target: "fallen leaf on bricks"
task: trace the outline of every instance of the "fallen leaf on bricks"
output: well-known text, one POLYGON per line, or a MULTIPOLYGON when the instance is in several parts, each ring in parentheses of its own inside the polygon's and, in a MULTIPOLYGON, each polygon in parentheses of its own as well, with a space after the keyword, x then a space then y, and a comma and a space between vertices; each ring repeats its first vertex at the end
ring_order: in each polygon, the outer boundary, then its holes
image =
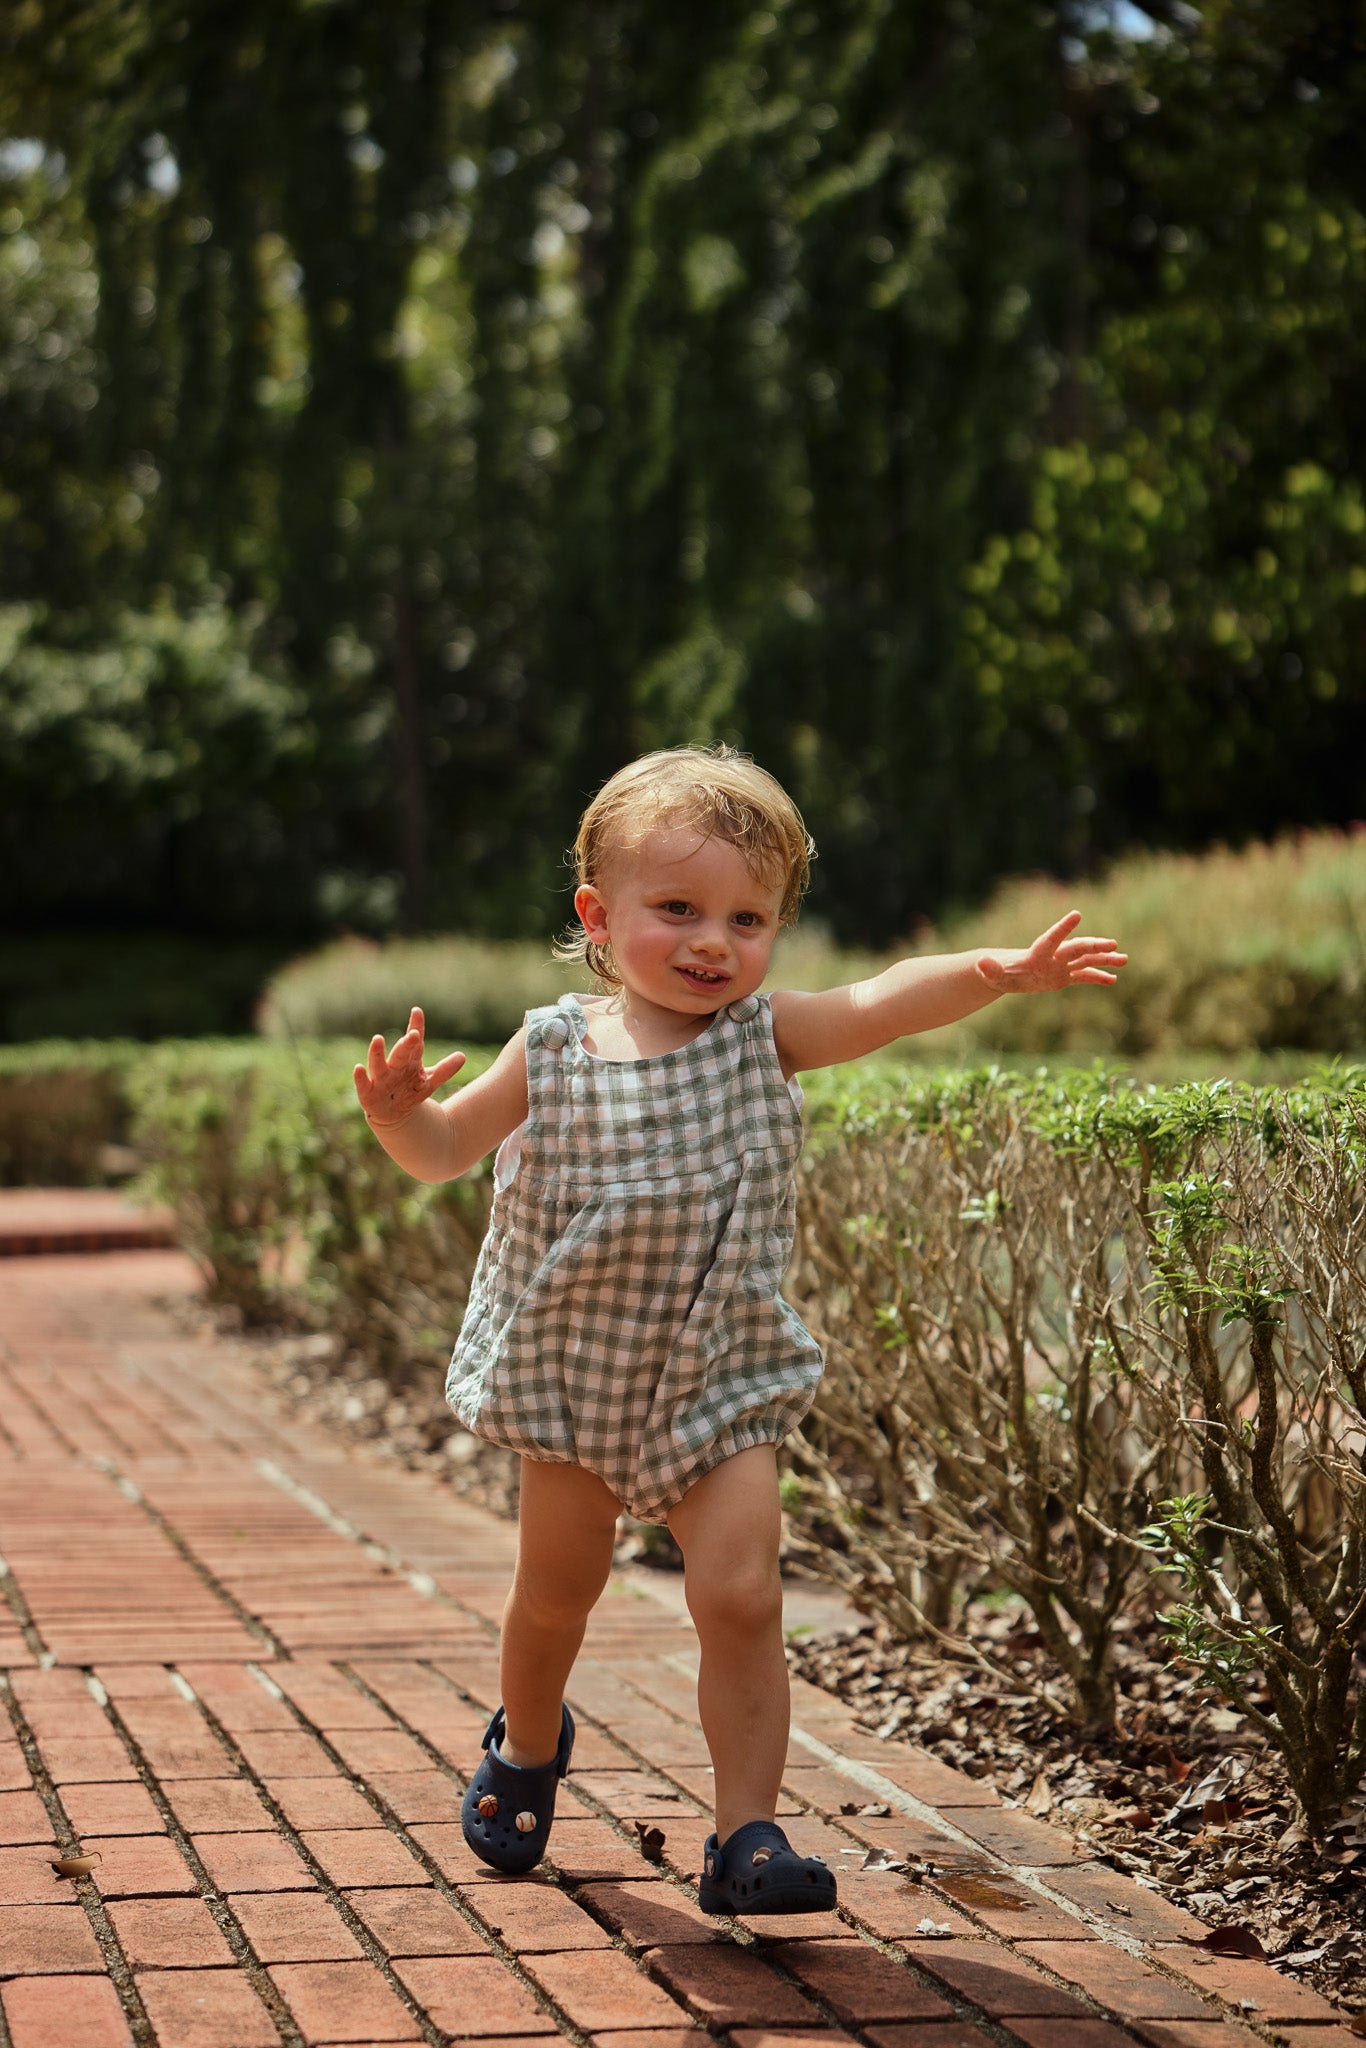
POLYGON ((51 1860, 51 1867, 59 1877, 66 1878, 88 1875, 93 1869, 96 1862, 103 1859, 100 1852, 62 1857, 51 1860))
POLYGON ((640 1852, 644 1859, 653 1864, 661 1864, 666 1838, 663 1830, 636 1819, 633 1824, 637 1830, 640 1852))
POLYGON ((1039 1773, 1035 1778, 1031 1789, 1023 1804, 1023 1810, 1033 1816, 1039 1817, 1052 1811, 1055 1803, 1051 1787, 1043 1774, 1039 1773))
POLYGON ((887 1849, 880 1847, 873 1847, 868 1850, 859 1866, 860 1870, 887 1870, 898 1871, 908 1868, 905 1859, 898 1859, 887 1849))
POLYGON ((891 1808, 885 1804, 867 1804, 857 1809, 858 1817, 890 1817, 891 1808))
POLYGON ((954 1932, 950 1923, 937 1923, 928 1917, 921 1920, 917 1925, 916 1933, 923 1938, 950 1938, 954 1932))

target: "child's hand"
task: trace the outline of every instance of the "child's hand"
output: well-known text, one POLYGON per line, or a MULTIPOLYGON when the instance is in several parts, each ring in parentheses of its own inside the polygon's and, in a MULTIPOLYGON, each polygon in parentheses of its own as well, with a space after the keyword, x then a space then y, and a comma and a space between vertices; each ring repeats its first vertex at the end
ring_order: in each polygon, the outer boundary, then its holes
POLYGON ((376 1127, 385 1127, 402 1122, 465 1064, 465 1054, 454 1052, 429 1070, 423 1064, 424 1017, 420 1007, 411 1010, 408 1031, 397 1042, 391 1057, 386 1056, 384 1036, 377 1034, 370 1043, 367 1065, 355 1065, 354 1076, 356 1090, 367 1119, 376 1127))
POLYGON ((1028 950, 1009 950, 980 957, 976 969, 998 994, 1050 992, 1076 984, 1113 984, 1117 978, 1116 970, 1126 965, 1128 956, 1119 952, 1113 939, 1071 936, 1080 921, 1080 912, 1070 912, 1038 938, 1028 950))

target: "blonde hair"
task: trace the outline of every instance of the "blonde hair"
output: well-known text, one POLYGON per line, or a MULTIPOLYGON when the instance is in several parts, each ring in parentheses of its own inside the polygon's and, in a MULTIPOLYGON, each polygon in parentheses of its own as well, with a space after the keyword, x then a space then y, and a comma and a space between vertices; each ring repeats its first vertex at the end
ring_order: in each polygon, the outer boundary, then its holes
MULTIPOLYGON (((695 826, 705 838, 715 836, 738 849, 752 874, 771 884, 782 883, 779 924, 795 923, 815 848, 795 803, 775 778, 744 754, 722 743, 709 748, 691 745, 653 752, 622 768, 601 787, 584 812, 570 856, 578 883, 598 887, 614 855, 637 848, 651 831, 669 823, 695 826)), ((622 984, 610 947, 590 942, 581 927, 572 926, 554 950, 558 960, 585 962, 598 986, 610 992, 622 984)))

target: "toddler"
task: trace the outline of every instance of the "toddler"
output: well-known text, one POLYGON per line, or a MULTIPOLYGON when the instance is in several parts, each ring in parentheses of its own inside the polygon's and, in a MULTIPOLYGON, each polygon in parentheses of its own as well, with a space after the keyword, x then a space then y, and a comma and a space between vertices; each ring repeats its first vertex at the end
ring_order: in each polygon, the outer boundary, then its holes
POLYGON ((463 1806, 464 1836, 482 1860, 502 1872, 525 1873, 543 1856, 575 1732, 563 1694, 590 1612, 607 1581, 620 1511, 669 1526, 684 1555, 686 1600, 700 1640, 699 1713, 715 1771, 715 1831, 705 1843, 699 1904, 709 1914, 830 1910, 836 1879, 820 1859, 795 1850, 774 1818, 788 1741, 789 1701, 781 1618, 777 1445, 809 1410, 822 1367, 818 1347, 779 1292, 791 1248, 801 1123, 798 1072, 863 1056, 907 1034, 954 1022, 1003 994, 1113 981, 1125 958, 1108 939, 1077 937, 1071 913, 1028 947, 904 960, 868 980, 823 992, 760 994, 778 931, 795 920, 813 849, 796 806, 773 777, 733 749, 682 747, 646 756, 613 776, 587 807, 575 845, 577 939, 561 955, 582 960, 598 990, 533 1010, 488 1070, 441 1105, 432 1096, 464 1063, 460 1052, 425 1067, 420 1008, 390 1055, 377 1035, 354 1079, 369 1125, 395 1162, 426 1182, 462 1175, 496 1147, 494 1206, 447 1382, 450 1404, 471 1431, 522 1454, 517 1562, 501 1630, 501 1702, 463 1806))

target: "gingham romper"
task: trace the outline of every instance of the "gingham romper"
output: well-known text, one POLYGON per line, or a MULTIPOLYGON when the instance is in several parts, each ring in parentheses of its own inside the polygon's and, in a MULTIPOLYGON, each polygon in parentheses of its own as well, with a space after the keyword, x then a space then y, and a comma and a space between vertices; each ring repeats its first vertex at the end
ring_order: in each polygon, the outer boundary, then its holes
POLYGON ((651 1058, 608 1062, 586 1051, 580 997, 527 1012, 528 1118, 498 1154, 493 1211, 447 1380, 447 1398, 462 1422, 477 1435, 543 1461, 574 1463, 597 1473, 638 1519, 660 1522, 702 1473, 745 1447, 780 1441, 809 1410, 823 1366, 819 1347, 778 1293, 792 1245, 801 1117, 775 1050, 769 1001, 751 996, 725 1010, 689 1045, 651 1058))

